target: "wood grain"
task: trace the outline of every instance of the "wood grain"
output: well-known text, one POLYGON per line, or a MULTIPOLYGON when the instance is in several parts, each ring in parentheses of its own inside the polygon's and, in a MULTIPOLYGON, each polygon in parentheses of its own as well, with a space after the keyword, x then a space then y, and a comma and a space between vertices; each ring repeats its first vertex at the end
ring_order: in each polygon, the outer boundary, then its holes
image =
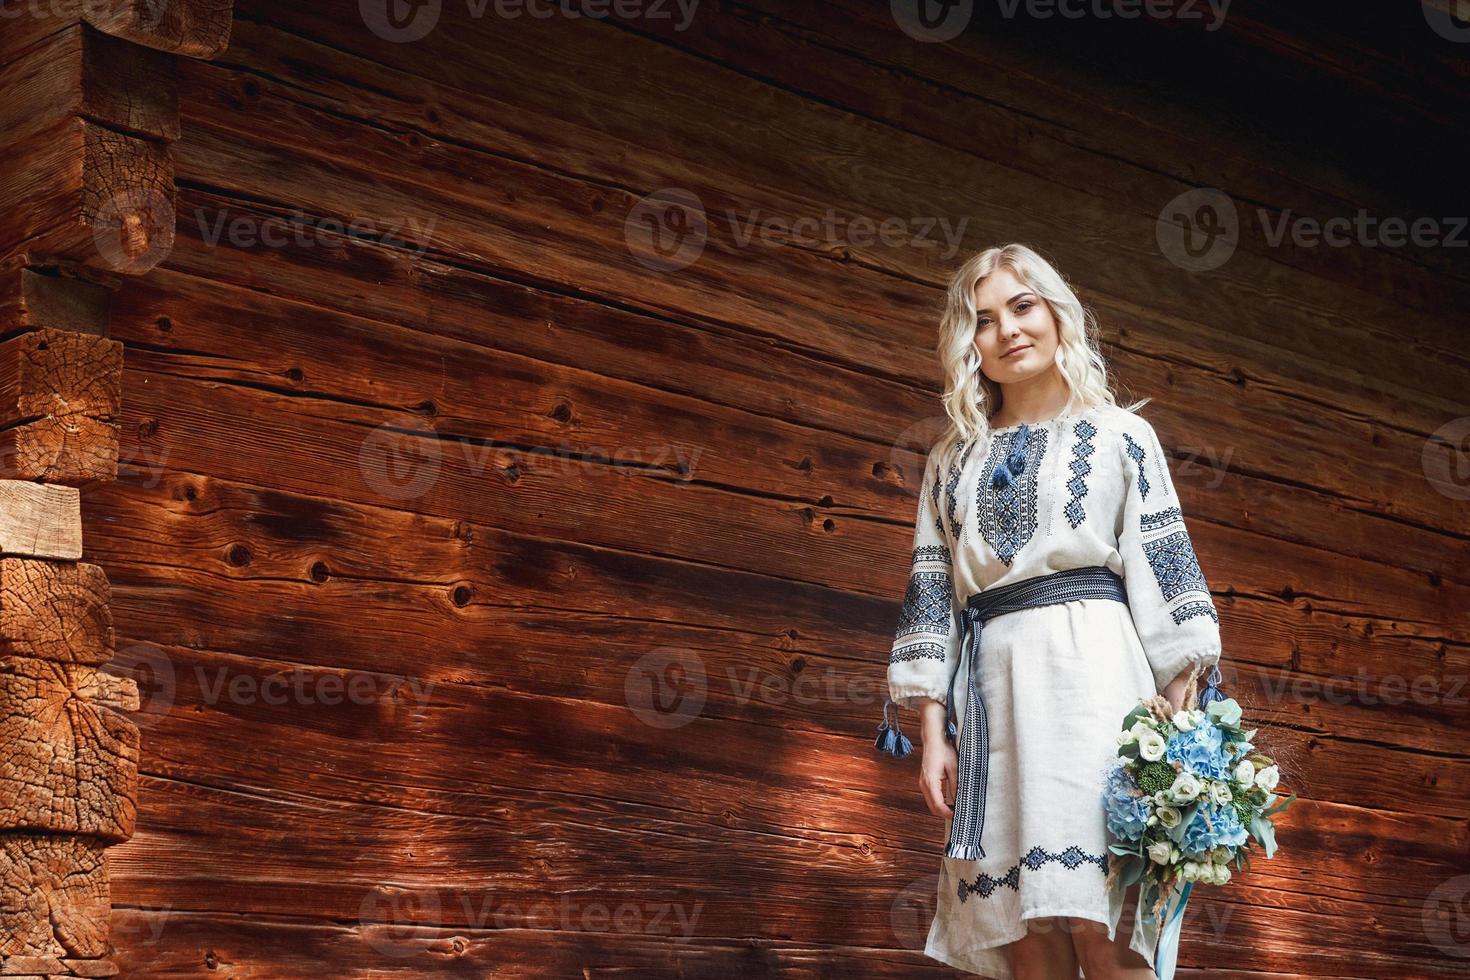
MULTIPOLYGON (((106 569, 117 640, 99 615, 82 636, 52 641, 74 664, 12 674, 48 697, 82 684, 100 719, 131 709, 140 744, 136 834, 113 850, 114 937, 124 973, 239 976, 954 976, 923 956, 942 828, 915 791, 916 766, 881 766, 871 751, 885 652, 902 593, 925 423, 940 416, 933 344, 947 274, 970 249, 1020 239, 1044 249, 1097 314, 1113 382, 1157 425, 1222 619, 1228 681, 1303 795, 1281 822, 1282 851, 1225 889, 1201 889, 1187 921, 1180 977, 1454 977, 1465 968, 1442 926, 1469 848, 1470 517, 1456 488, 1425 475, 1437 439, 1469 415, 1463 265, 1444 250, 1270 247, 1262 229, 1285 215, 1428 213, 1436 188, 1410 186, 1383 148, 1354 149, 1346 97, 1304 121, 1306 94, 1351 88, 1374 119, 1398 109, 1433 141, 1463 103, 1428 44, 1387 55, 1342 20, 1309 37, 1294 16, 1247 3, 1217 45, 1174 24, 975 30, 947 45, 908 43, 883 5, 760 0, 702 8, 687 31, 650 19, 475 18, 451 4, 425 39, 397 44, 369 29, 357 4, 242 0, 218 62, 181 61, 167 229, 118 222, 117 243, 170 248, 109 296, 107 332, 125 348, 116 481, 82 497, 88 562, 106 569), (1241 246, 1221 270, 1187 274, 1159 254, 1157 215, 1175 194, 1211 185, 1231 195, 1244 217, 1241 246), (957 252, 783 234, 744 241, 732 216, 790 222, 828 212, 844 216, 968 219, 957 252), (689 267, 652 270, 629 247, 628 219, 648 193, 673 186, 699 195, 710 238, 689 267), (638 714, 637 681, 650 653, 702 669, 702 704, 688 725, 662 729, 638 714)), ((147 174, 127 141, 162 132, 99 94, 96 120, 35 126, 96 174, 113 144, 123 169, 147 174)), ((99 320, 96 304, 46 304, 43 283, 17 277, 0 290, 0 323, 14 330, 99 320)), ((34 263, 79 208, 33 179, 29 206, 0 216, 34 263)), ((9 77, 44 77, 42 50, 86 57, 88 36, 25 27, 0 49, 9 77)), ((187 55, 223 47, 212 11, 186 4, 162 38, 187 55)))

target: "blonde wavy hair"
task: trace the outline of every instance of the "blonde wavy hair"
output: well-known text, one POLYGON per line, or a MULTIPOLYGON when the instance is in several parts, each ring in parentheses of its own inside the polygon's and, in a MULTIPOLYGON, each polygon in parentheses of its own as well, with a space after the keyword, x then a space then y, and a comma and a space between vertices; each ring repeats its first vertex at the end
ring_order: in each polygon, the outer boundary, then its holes
MULTIPOLYGON (((942 456, 962 438, 967 442, 990 433, 989 417, 1001 406, 1002 387, 985 376, 980 367, 982 358, 974 345, 977 328, 977 286, 999 269, 1005 268, 1047 304, 1060 330, 1055 362, 1070 390, 1070 398, 1060 414, 1070 415, 1100 404, 1118 405, 1108 383, 1107 366, 1097 347, 1099 329, 1093 313, 1085 307, 1060 273, 1034 250, 1017 242, 980 251, 962 264, 949 282, 945 309, 941 318, 937 351, 946 385, 942 402, 950 423, 935 448, 942 456)), ((1134 412, 1149 401, 1145 399, 1123 408, 1134 412)))

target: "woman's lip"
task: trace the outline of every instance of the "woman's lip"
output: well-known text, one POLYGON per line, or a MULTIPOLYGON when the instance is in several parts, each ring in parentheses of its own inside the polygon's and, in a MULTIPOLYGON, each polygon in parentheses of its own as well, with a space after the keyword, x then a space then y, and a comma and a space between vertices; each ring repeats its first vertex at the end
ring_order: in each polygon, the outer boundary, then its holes
POLYGON ((1011 351, 1001 356, 1003 359, 1020 354, 1027 350, 1031 349, 1031 345, 1028 345, 1011 351))

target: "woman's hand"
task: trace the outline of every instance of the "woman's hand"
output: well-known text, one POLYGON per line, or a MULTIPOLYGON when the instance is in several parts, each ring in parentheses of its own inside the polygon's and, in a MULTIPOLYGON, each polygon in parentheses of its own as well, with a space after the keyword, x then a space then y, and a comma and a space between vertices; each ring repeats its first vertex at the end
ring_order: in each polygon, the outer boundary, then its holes
POLYGON ((920 704, 923 734, 923 743, 920 773, 920 787, 931 814, 946 818, 953 818, 952 806, 956 792, 957 752, 946 736, 947 711, 944 703, 929 698, 920 704))
POLYGON ((1169 702, 1174 713, 1180 712, 1185 706, 1184 701, 1189 695, 1190 689, 1194 687, 1198 676, 1202 672, 1199 665, 1185 669, 1170 682, 1161 693, 1169 702))

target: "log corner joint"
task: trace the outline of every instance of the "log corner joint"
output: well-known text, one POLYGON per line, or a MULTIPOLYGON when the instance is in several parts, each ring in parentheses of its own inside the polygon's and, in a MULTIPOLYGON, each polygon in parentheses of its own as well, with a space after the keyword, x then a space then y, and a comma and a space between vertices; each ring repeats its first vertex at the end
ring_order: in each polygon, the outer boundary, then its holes
POLYGON ((173 245, 175 188, 170 145, 180 134, 175 61, 221 55, 229 41, 234 0, 54 0, 46 5, 0 0, 9 9, 0 38, 0 126, 11 139, 0 178, 0 740, 7 752, 0 793, 0 977, 103 977, 117 974, 105 849, 134 835, 141 736, 131 714, 142 707, 138 684, 117 661, 108 579, 100 566, 82 560, 81 493, 118 478, 123 345, 110 336, 111 293, 130 277, 144 275, 167 256, 173 245))

